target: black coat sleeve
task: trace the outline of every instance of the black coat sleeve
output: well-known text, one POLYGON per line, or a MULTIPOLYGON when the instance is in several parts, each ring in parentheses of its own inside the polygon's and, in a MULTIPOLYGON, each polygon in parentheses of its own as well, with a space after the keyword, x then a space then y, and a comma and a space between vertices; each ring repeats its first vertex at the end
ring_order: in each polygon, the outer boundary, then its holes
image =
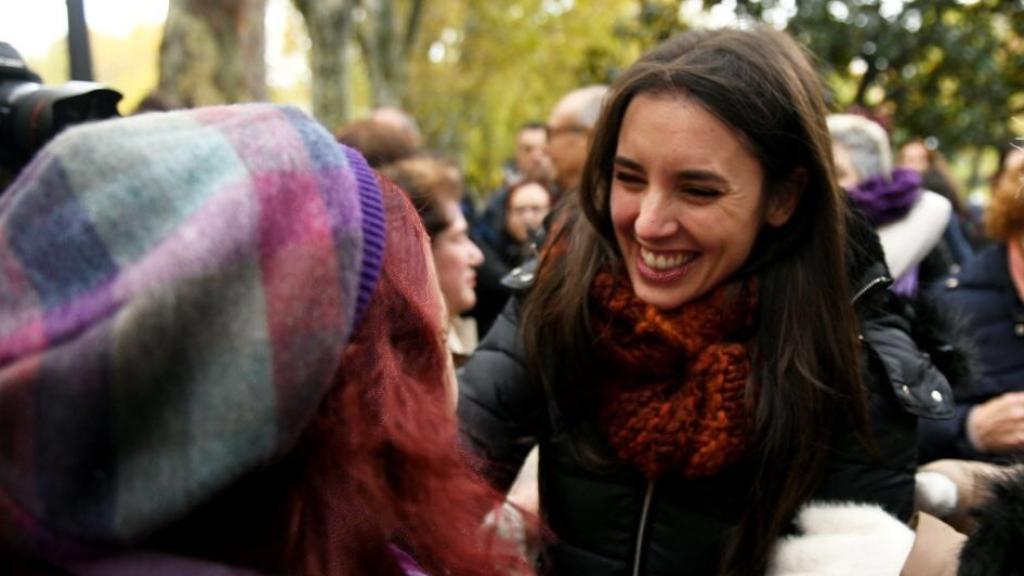
POLYGON ((545 397, 540 386, 530 380, 517 327, 519 301, 512 297, 471 357, 458 371, 459 391, 458 415, 462 437, 470 449, 481 461, 482 473, 501 491, 507 491, 531 448, 536 444, 546 425, 545 397))
POLYGON ((921 424, 919 445, 920 449, 920 462, 924 464, 938 459, 949 458, 973 460, 988 460, 992 458, 973 447, 966 434, 966 420, 974 403, 958 401, 956 405, 956 414, 954 418, 949 420, 922 420, 921 424))
POLYGON ((888 341, 883 345, 866 338, 862 339, 861 368, 866 387, 868 438, 864 439, 852 421, 845 419, 840 421, 831 444, 831 451, 825 478, 816 495, 816 499, 878 504, 905 522, 913 514, 914 479, 917 463, 917 417, 906 408, 907 399, 898 398, 895 388, 908 389, 928 386, 928 378, 942 377, 920 353, 909 336, 909 328, 903 318, 890 314, 876 317, 864 323, 865 331, 888 341))

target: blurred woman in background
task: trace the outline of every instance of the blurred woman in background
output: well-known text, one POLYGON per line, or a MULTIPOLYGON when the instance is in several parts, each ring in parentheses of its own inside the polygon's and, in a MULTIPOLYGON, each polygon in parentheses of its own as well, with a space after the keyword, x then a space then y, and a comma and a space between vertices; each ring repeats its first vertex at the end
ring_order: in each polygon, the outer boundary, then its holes
POLYGON ((856 114, 835 114, 828 117, 828 126, 832 139, 838 182, 877 232, 885 254, 886 263, 895 281, 892 289, 901 295, 916 295, 921 285, 933 282, 947 274, 953 262, 948 250, 940 243, 951 219, 952 207, 950 202, 941 196, 922 188, 920 175, 915 171, 895 168, 889 138, 883 127, 871 119, 856 114), (940 262, 935 266, 922 267, 923 261, 937 249, 942 253, 935 256, 940 262))
POLYGON ((484 261, 484 255, 469 237, 468 224, 460 208, 463 191, 461 177, 455 167, 434 157, 419 156, 396 162, 382 172, 405 191, 419 215, 430 239, 432 255, 447 309, 447 341, 456 363, 460 365, 475 347, 479 336, 474 319, 463 316, 476 305, 477 270, 484 261))
POLYGON ((898 162, 900 167, 914 171, 921 175, 922 185, 925 189, 935 192, 949 200, 953 208, 953 216, 943 236, 944 242, 950 251, 950 255, 957 265, 962 265, 973 256, 975 246, 981 246, 984 241, 983 232, 979 222, 974 219, 966 201, 962 190, 945 157, 938 149, 930 147, 924 140, 918 138, 907 142, 899 149, 898 162))

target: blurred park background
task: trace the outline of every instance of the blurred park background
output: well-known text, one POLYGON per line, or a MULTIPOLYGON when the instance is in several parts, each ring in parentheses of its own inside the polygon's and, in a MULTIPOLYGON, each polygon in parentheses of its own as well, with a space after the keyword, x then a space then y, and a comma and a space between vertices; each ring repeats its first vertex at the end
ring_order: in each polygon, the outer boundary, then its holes
MULTIPOLYGON (((683 0, 83 0, 95 80, 123 92, 121 114, 131 113, 145 95, 155 91, 185 106, 257 100, 289 101, 311 112, 331 129, 378 106, 395 105, 410 111, 420 124, 428 146, 459 161, 472 192, 494 190, 501 177, 501 166, 513 153, 516 131, 525 120, 544 120, 554 102, 573 86, 609 82, 641 52, 675 32, 695 26, 719 26, 761 21, 790 32, 812 52, 829 89, 832 111, 865 108, 888 123, 896 143, 920 136, 952 160, 955 172, 968 190, 983 193, 1000 147, 1024 133, 1024 0, 683 0)), ((0 0, 0 39, 12 43, 49 85, 69 80, 67 7, 71 0, 0 0)))

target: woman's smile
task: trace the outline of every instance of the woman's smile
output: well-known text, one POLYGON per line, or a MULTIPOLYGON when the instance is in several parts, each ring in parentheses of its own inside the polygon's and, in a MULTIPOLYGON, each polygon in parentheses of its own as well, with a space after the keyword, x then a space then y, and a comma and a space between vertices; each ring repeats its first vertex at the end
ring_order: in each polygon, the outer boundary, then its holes
POLYGON ((652 282, 667 282, 675 280, 685 274, 690 264, 701 254, 691 251, 655 251, 642 247, 639 251, 640 258, 637 263, 637 270, 640 275, 652 282))
POLYGON ((729 279, 748 257, 765 218, 762 167, 738 136, 701 105, 685 96, 640 95, 629 104, 623 119, 614 162, 610 196, 611 219, 619 248, 634 290, 639 299, 662 310, 671 310, 696 299, 729 279))

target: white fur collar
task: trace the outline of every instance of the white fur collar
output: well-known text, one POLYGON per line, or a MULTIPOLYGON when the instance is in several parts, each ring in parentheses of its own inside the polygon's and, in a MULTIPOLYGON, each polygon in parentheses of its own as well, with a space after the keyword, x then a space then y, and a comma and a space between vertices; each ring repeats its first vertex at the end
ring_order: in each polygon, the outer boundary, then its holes
POLYGON ((898 576, 914 543, 915 534, 909 527, 876 505, 851 503, 812 502, 801 509, 796 518, 796 524, 801 533, 783 538, 777 543, 768 571, 769 576, 898 576))

